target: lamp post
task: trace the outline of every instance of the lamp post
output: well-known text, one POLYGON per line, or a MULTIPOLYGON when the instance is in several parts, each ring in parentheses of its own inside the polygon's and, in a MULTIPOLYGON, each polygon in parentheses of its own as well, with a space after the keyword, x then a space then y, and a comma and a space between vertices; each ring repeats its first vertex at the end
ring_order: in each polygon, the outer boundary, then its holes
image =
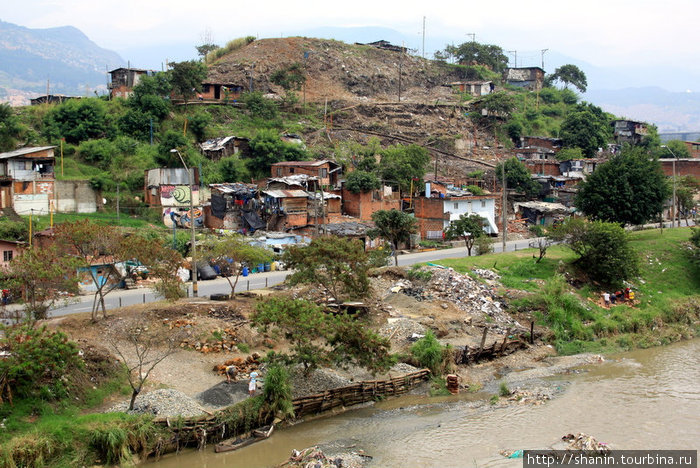
POLYGON ((673 175, 672 184, 673 189, 672 200, 672 227, 676 227, 675 223, 676 217, 676 173, 675 164, 677 157, 673 151, 666 145, 662 145, 661 147, 666 149, 670 152, 673 157, 672 164, 672 171, 673 175))
POLYGON ((195 222, 194 213, 193 190, 194 184, 192 172, 187 166, 180 152, 176 149, 171 149, 170 152, 178 155, 181 162, 188 174, 188 178, 190 189, 190 213, 191 235, 191 269, 192 283, 193 297, 198 297, 197 269, 196 260, 195 222))

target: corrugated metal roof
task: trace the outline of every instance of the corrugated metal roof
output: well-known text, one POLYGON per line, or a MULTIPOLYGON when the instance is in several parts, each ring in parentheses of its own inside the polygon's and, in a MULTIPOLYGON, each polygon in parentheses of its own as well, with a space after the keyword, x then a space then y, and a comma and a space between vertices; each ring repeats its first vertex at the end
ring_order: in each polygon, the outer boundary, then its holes
POLYGON ((265 190, 261 192, 268 196, 275 198, 306 198, 310 195, 306 191, 300 190, 265 190))
POLYGON ((189 185, 189 176, 187 171, 183 168, 156 168, 148 171, 148 186, 150 187, 164 185, 189 185))
POLYGON ((290 161, 274 163, 273 162, 272 166, 294 166, 296 167, 301 166, 316 167, 328 163, 335 166, 339 165, 333 161, 329 160, 319 160, 317 161, 290 161))
POLYGON ((25 155, 37 152, 44 151, 57 148, 54 146, 45 146, 43 147, 30 147, 22 148, 12 151, 8 152, 0 153, 0 159, 6 159, 25 155))

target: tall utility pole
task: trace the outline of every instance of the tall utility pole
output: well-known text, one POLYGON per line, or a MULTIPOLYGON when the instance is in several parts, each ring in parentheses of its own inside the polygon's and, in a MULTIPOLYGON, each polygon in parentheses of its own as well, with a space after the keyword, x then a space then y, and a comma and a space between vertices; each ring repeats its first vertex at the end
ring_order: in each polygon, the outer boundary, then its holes
POLYGON ((514 54, 514 68, 517 68, 517 50, 512 50, 514 51, 508 51, 506 52, 514 54))
POLYGON ((503 192, 502 197, 502 252, 506 252, 507 232, 507 184, 505 170, 505 160, 502 164, 502 188, 503 192))
POLYGON ((425 58, 425 28, 426 18, 427 17, 423 16, 423 21, 422 40, 422 58, 425 58))
POLYGON ((399 71, 398 92, 398 102, 402 101, 401 100, 401 89, 402 69, 402 59, 404 47, 404 43, 402 40, 402 48, 400 52, 399 61, 399 71))
POLYGON ((544 71, 545 64, 544 63, 544 54, 549 50, 547 49, 542 49, 541 52, 541 67, 544 71))
POLYGON ((178 155, 184 168, 185 168, 188 174, 188 180, 190 188, 190 213, 191 235, 191 271, 192 279, 193 297, 198 297, 197 269, 196 260, 195 220, 194 205, 193 198, 194 178, 192 172, 193 169, 188 168, 180 152, 176 149, 171 149, 170 152, 178 155))
MULTIPOLYGON (((676 202, 676 161, 677 157, 673 151, 666 145, 662 145, 661 147, 666 149, 670 152, 673 157, 672 164, 672 172, 673 182, 672 186, 673 190, 672 197, 672 227, 676 227, 676 209, 677 211, 676 202)), ((679 224, 680 227, 680 221, 679 224)))
POLYGON ((472 41, 470 42, 475 42, 475 38, 476 34, 474 33, 466 33, 466 36, 470 36, 472 37, 472 41))

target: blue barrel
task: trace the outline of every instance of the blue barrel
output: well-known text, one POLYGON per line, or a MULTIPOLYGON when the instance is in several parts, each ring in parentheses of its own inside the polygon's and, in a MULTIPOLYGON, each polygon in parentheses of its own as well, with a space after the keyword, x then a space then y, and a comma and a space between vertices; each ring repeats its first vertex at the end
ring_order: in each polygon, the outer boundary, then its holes
POLYGON ((249 275, 249 271, 248 267, 243 267, 242 271, 242 275, 245 277, 247 277, 249 275))
POLYGON ((264 266, 264 270, 265 272, 269 272, 271 269, 271 264, 269 263, 265 263, 264 266))
POLYGON ((262 263, 258 264, 257 269, 258 272, 263 272, 264 270, 264 265, 265 264, 262 263))

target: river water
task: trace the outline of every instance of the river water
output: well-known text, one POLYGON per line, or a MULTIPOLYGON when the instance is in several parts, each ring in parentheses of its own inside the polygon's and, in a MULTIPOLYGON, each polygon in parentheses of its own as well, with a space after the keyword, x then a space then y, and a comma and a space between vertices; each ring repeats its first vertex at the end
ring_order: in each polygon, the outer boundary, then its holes
POLYGON ((335 416, 319 419, 276 431, 271 438, 234 452, 214 454, 212 445, 200 452, 192 451, 164 457, 158 462, 149 464, 152 468, 196 467, 213 468, 249 468, 274 466, 286 460, 292 450, 338 441, 355 445, 374 457, 371 467, 522 467, 522 460, 509 460, 498 454, 500 450, 547 448, 566 433, 584 432, 619 449, 700 449, 700 338, 667 346, 610 356, 605 363, 586 367, 586 372, 549 378, 549 382, 561 389, 557 396, 543 405, 520 405, 496 408, 485 405, 475 407, 470 400, 490 395, 466 395, 436 398, 406 396, 335 416))

